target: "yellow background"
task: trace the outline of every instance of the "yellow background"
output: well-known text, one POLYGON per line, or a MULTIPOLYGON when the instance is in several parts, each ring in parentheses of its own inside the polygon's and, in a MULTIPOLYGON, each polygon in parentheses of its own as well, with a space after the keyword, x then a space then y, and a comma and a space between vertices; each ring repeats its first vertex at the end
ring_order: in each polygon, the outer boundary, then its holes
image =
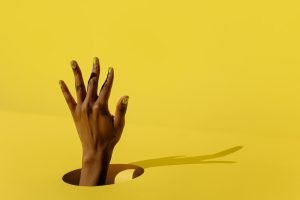
POLYGON ((0 177, 0 199, 233 199, 299 199, 300 173, 300 126, 300 94, 300 56, 299 2, 295 0, 279 1, 244 1, 230 0, 198 1, 194 0, 176 1, 149 0, 105 1, 88 0, 84 1, 59 1, 14 0, 0 2, 0 60, 1 72, 0 77, 1 91, 0 108, 1 130, 0 149, 1 154, 0 177), (150 159, 181 155, 187 156, 198 156, 212 154, 237 146, 244 146, 238 152, 214 160, 221 161, 235 161, 231 163, 216 162, 146 168, 145 173, 137 179, 109 186, 88 188, 69 185, 63 182, 61 178, 65 173, 80 167, 81 161, 81 146, 70 114, 57 81, 63 78, 74 95, 74 80, 69 62, 73 59, 77 60, 82 70, 85 81, 89 76, 94 55, 100 58, 102 72, 100 80, 102 84, 110 65, 115 68, 115 78, 110 100, 110 110, 114 112, 117 101, 123 94, 130 96, 125 128, 121 139, 114 152, 112 163, 127 163, 150 159))

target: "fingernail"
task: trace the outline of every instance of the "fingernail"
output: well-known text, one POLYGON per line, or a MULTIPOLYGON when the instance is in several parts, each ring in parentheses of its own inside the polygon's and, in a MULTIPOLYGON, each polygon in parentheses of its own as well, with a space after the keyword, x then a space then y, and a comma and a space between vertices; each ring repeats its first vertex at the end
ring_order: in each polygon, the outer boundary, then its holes
POLYGON ((99 60, 98 57, 94 57, 93 60, 93 64, 96 65, 94 64, 99 64, 99 60))
POLYGON ((62 79, 61 81, 60 79, 59 82, 60 87, 62 87, 63 83, 62 79))
POLYGON ((114 69, 111 67, 109 67, 108 71, 109 75, 112 71, 114 69))
POLYGON ((128 104, 129 96, 127 96, 123 98, 122 101, 123 104, 128 104))
POLYGON ((70 62, 72 69, 75 69, 77 66, 77 64, 75 60, 73 60, 70 62))

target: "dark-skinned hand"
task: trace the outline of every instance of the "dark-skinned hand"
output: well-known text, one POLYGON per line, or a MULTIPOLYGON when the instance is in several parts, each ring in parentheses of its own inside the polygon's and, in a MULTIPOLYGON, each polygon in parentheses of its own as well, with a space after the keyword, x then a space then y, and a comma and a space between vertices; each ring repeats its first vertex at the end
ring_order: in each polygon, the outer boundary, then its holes
POLYGON ((121 97, 117 104, 114 117, 110 112, 108 108, 108 102, 114 78, 114 69, 110 67, 106 79, 101 88, 99 95, 97 91, 100 72, 100 66, 99 59, 95 56, 91 75, 88 81, 87 91, 85 86, 80 68, 78 64, 75 60, 71 60, 71 66, 74 74, 75 82, 75 86, 77 98, 77 103, 74 99, 64 81, 60 80, 59 82, 64 96, 73 118, 82 146, 82 166, 79 185, 92 186, 105 184, 106 177, 113 150, 120 138, 125 124, 125 118, 128 102, 128 96, 121 97))

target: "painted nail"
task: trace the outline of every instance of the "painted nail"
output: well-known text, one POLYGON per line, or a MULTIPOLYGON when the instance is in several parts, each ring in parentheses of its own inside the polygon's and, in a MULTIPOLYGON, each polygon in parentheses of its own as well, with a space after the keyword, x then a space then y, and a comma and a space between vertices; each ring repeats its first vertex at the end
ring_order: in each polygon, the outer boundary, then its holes
POLYGON ((109 75, 112 71, 114 69, 111 67, 109 67, 108 71, 109 75))
POLYGON ((127 96, 123 98, 122 101, 123 104, 128 104, 129 96, 127 96))
POLYGON ((94 64, 99 64, 99 60, 98 57, 94 57, 93 60, 93 64, 96 65, 94 64))
POLYGON ((62 87, 63 83, 62 79, 61 81, 60 79, 59 82, 60 87, 62 87))
POLYGON ((77 66, 77 64, 75 60, 73 60, 70 62, 72 69, 75 69, 77 66))

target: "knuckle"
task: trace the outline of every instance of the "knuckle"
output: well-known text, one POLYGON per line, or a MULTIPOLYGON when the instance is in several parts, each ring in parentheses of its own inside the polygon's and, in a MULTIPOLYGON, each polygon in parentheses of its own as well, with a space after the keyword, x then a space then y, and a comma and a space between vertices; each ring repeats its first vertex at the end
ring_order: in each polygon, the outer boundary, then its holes
POLYGON ((84 86, 83 84, 78 84, 74 87, 76 87, 76 91, 80 91, 83 90, 84 86))
POLYGON ((98 111, 100 108, 98 104, 95 104, 92 108, 93 111, 98 111))
POLYGON ((108 111, 108 104, 103 102, 100 102, 98 105, 98 111, 101 113, 106 114, 108 111))
POLYGON ((107 108, 101 107, 100 106, 99 111, 101 114, 107 114, 108 112, 107 108))

